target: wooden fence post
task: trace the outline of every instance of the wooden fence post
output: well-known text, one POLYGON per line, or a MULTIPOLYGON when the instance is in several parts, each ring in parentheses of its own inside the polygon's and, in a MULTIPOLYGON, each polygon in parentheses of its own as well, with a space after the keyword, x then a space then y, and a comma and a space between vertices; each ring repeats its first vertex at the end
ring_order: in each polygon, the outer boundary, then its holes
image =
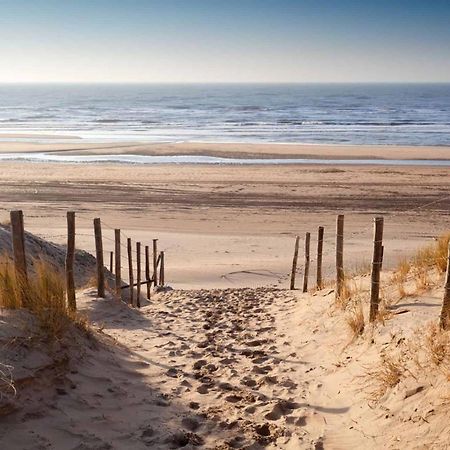
POLYGON ((161 251, 160 254, 160 269, 159 282, 160 286, 164 286, 165 282, 165 278, 164 255, 164 251, 161 251))
POLYGON ((305 238, 305 263, 304 270, 303 289, 303 293, 307 292, 308 288, 309 267, 310 265, 310 234, 311 233, 307 232, 305 238))
POLYGON ((134 304, 134 290, 133 286, 134 282, 133 276, 133 272, 132 251, 132 247, 131 238, 127 238, 127 250, 128 256, 129 276, 129 282, 130 298, 130 302, 133 306, 134 304))
POLYGON ((447 266, 445 282, 443 304, 440 317, 440 327, 445 330, 450 329, 450 243, 449 241, 447 260, 447 266))
POLYGON ((102 238, 101 223, 100 218, 94 218, 94 228, 95 242, 96 252, 97 274, 97 293, 98 297, 104 298, 105 296, 104 268, 103 255, 103 247, 102 238))
POLYGON ((145 247, 145 280, 146 278, 147 299, 150 300, 151 296, 151 292, 150 271, 150 264, 149 251, 149 247, 147 244, 145 247))
POLYGON ((137 284, 136 295, 136 304, 139 309, 141 306, 140 302, 141 288, 141 244, 140 242, 136 242, 136 260, 137 272, 136 280, 137 284))
POLYGON ((324 231, 324 227, 320 226, 318 229, 317 253, 317 274, 316 281, 317 289, 322 289, 323 285, 322 278, 322 265, 323 243, 324 231))
POLYGON ((336 285, 335 298, 338 299, 341 297, 343 291, 344 285, 344 276, 343 257, 344 235, 344 215, 338 215, 336 225, 336 285))
POLYGON ((383 217, 376 217, 374 220, 374 241, 372 265, 371 282, 370 307, 369 321, 371 322, 375 321, 378 313, 380 282, 380 277, 382 257, 382 249, 383 231, 384 221, 383 217))
POLYGON ((13 254, 15 270, 16 276, 22 281, 26 283, 27 281, 27 269, 25 247, 25 238, 24 229, 23 214, 22 210, 16 210, 10 212, 12 240, 13 254))
POLYGON ((115 229, 115 290, 117 299, 121 300, 121 246, 120 229, 115 229))
POLYGON ((76 311, 76 296, 75 292, 74 271, 75 242, 75 212, 69 211, 67 214, 67 245, 65 265, 66 279, 66 289, 67 301, 68 307, 70 311, 76 311))
POLYGON ((153 280, 154 286, 158 286, 157 267, 157 261, 158 257, 157 250, 157 239, 153 239, 153 280))
POLYGON ((111 273, 113 273, 113 269, 114 265, 113 266, 114 256, 114 252, 112 251, 110 251, 110 265, 109 269, 111 273))
POLYGON ((298 255, 299 243, 299 236, 296 236, 294 251, 294 255, 293 259, 290 284, 290 289, 293 290, 295 289, 295 280, 297 268, 298 255))

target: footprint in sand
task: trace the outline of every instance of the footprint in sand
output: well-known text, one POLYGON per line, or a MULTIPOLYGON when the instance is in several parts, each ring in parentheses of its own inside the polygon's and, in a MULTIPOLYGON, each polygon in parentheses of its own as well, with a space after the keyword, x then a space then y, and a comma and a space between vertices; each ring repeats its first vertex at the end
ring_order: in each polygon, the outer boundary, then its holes
POLYGON ((299 408, 299 404, 292 401, 288 401, 282 400, 274 405, 271 411, 265 415, 265 418, 272 421, 277 420, 284 416, 291 414, 294 410, 299 408))

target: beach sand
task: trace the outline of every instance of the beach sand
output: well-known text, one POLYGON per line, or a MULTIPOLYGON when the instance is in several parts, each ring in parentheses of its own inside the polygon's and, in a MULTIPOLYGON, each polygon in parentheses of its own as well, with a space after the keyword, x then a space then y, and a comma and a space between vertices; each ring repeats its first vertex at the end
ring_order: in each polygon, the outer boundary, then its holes
MULTIPOLYGON (((366 321, 368 313, 369 264, 372 253, 373 216, 385 216, 384 272, 450 228, 450 180, 448 168, 371 166, 253 166, 66 164, 2 162, 0 173, 1 221, 8 221, 10 209, 23 209, 26 229, 49 240, 64 244, 66 237, 66 210, 77 211, 77 248, 94 251, 92 218, 102 218, 105 256, 113 247, 113 228, 122 228, 123 236, 147 244, 157 237, 159 248, 166 252, 166 283, 176 289, 157 293, 138 311, 110 297, 98 299, 94 288, 78 290, 78 307, 92 324, 92 334, 71 333, 51 346, 37 334, 31 318, 23 311, 0 310, 0 362, 11 366, 18 394, 10 389, 0 403, 0 448, 114 449, 181 448, 315 449, 448 448, 448 367, 432 365, 427 358, 436 336, 428 323, 437 323, 443 294, 442 279, 431 274, 427 288, 419 291, 413 276, 405 284, 407 298, 400 298, 390 272, 382 275, 383 321, 355 338, 348 325, 353 306, 344 311, 335 304, 333 288, 336 214, 345 214, 344 264, 347 274, 358 273, 351 285, 360 292, 366 321), (308 232, 312 233, 312 262, 309 294, 287 290, 295 236, 308 232), (385 357, 400 351, 405 357, 400 380, 375 399, 372 391, 379 389, 376 372, 385 357), (315 250, 317 226, 325 226, 324 269, 327 288, 315 292, 315 250)), ((387 156, 399 149, 360 149, 356 155, 387 156)), ((268 155, 292 150, 290 146, 265 146, 268 155)), ((301 284, 304 251, 300 250, 297 287, 301 284)), ((255 147, 237 147, 238 155, 258 152, 255 147)), ((61 151, 60 143, 32 147, 61 151)), ((411 149, 418 159, 431 156, 426 151, 411 149)), ((358 148, 338 148, 344 156, 358 148)), ((167 152, 180 147, 169 145, 167 152)))
MULTIPOLYGON (((312 234, 313 263, 317 226, 325 226, 324 266, 327 277, 333 273, 335 220, 336 214, 345 214, 346 270, 351 271, 369 263, 371 255, 372 220, 375 215, 385 216, 385 264, 390 267, 417 247, 449 228, 450 193, 450 171, 447 167, 331 166, 312 165, 266 166, 170 165, 80 164, 58 164, 1 162, 0 178, 1 220, 8 220, 9 209, 24 209, 26 228, 51 240, 65 243, 65 212, 72 209, 77 211, 77 246, 93 252, 92 219, 99 216, 104 223, 105 251, 113 250, 113 228, 121 228, 126 236, 147 246, 153 238, 159 238, 159 248, 166 251, 167 280, 172 286, 181 288, 236 287, 266 285, 285 286, 291 263, 295 235, 312 234)), ((442 148, 432 152, 425 148, 250 145, 146 144, 140 147, 114 147, 114 152, 141 152, 146 154, 189 153, 221 154, 254 155, 262 151, 267 155, 308 155, 325 157, 334 151, 341 157, 419 158, 448 157, 450 149, 442 148)), ((71 144, 31 144, 33 149, 59 151, 71 144)), ((94 144, 85 144, 88 154, 99 151, 93 149, 94 144)), ((20 143, 12 147, 30 150, 29 144, 20 143)), ((3 142, 3 150, 11 151, 11 145, 3 142)))

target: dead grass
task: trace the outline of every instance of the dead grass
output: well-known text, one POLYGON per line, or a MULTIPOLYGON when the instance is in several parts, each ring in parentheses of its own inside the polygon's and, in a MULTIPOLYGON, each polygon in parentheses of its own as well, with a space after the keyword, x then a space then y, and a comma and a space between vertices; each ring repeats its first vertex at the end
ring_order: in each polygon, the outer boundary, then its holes
POLYGON ((428 326, 424 334, 425 346, 425 350, 429 361, 434 365, 446 369, 450 375, 450 332, 442 330, 437 323, 432 322, 428 326))
POLYGON ((75 312, 71 312, 67 307, 66 303, 64 274, 46 262, 38 260, 34 261, 34 271, 27 282, 18 278, 8 257, 1 257, 0 262, 0 308, 11 309, 25 308, 32 312, 36 317, 42 330, 48 338, 59 339, 72 324, 83 330, 88 330, 87 321, 75 312))
POLYGON ((15 395, 16 391, 12 377, 12 368, 4 364, 0 363, 0 400, 5 396, 11 395, 15 395))
POLYGON ((346 322, 349 328, 352 335, 352 341, 353 341, 363 334, 365 326, 365 322, 363 310, 362 305, 360 300, 354 303, 352 307, 349 308, 346 318, 346 322))
POLYGON ((417 252, 412 261, 413 265, 419 269, 429 270, 434 268, 442 273, 446 270, 448 246, 450 239, 450 232, 448 232, 438 238, 435 242, 424 247, 417 252))
POLYGON ((369 395, 372 400, 378 400, 385 395, 388 390, 391 389, 399 383, 405 375, 406 370, 406 362, 399 356, 388 355, 386 354, 381 356, 381 360, 375 368, 367 370, 365 378, 369 387, 368 391, 369 395))

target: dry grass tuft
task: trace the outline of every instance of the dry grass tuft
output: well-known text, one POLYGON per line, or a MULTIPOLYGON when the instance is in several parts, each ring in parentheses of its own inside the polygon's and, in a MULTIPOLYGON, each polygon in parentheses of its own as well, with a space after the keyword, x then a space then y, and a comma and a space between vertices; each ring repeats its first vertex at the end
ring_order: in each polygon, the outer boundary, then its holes
POLYGON ((425 333, 425 348, 427 355, 429 361, 436 366, 450 369, 450 332, 442 330, 437 323, 433 322, 429 324, 425 333))
POLYGON ((365 326, 365 322, 363 310, 362 306, 361 301, 358 301, 350 308, 346 317, 346 322, 352 334, 352 341, 356 339, 363 334, 365 326))
POLYGON ((416 267, 420 270, 429 270, 435 268, 440 272, 445 272, 446 266, 448 246, 450 239, 450 232, 439 237, 435 242, 424 247, 417 252, 412 261, 415 267, 416 267))
POLYGON ((5 396, 12 394, 15 395, 16 391, 12 377, 12 368, 1 363, 0 364, 0 400, 5 396))
POLYGON ((402 259, 399 263, 398 267, 394 272, 391 279, 392 283, 396 286, 400 299, 404 298, 408 296, 404 285, 407 280, 411 270, 411 264, 407 259, 402 259))
POLYGON ((372 400, 378 400, 385 395, 387 391, 397 385, 405 375, 406 367, 405 361, 399 356, 387 355, 383 355, 379 363, 375 368, 366 372, 366 377, 365 377, 369 384, 369 395, 372 400))
POLYGON ((72 324, 83 330, 88 330, 87 321, 68 309, 66 303, 64 274, 45 261, 38 260, 34 261, 34 273, 29 276, 28 282, 18 279, 9 258, 4 256, 0 261, 0 308, 11 309, 25 308, 32 312, 38 319, 40 327, 48 338, 59 339, 72 324))

